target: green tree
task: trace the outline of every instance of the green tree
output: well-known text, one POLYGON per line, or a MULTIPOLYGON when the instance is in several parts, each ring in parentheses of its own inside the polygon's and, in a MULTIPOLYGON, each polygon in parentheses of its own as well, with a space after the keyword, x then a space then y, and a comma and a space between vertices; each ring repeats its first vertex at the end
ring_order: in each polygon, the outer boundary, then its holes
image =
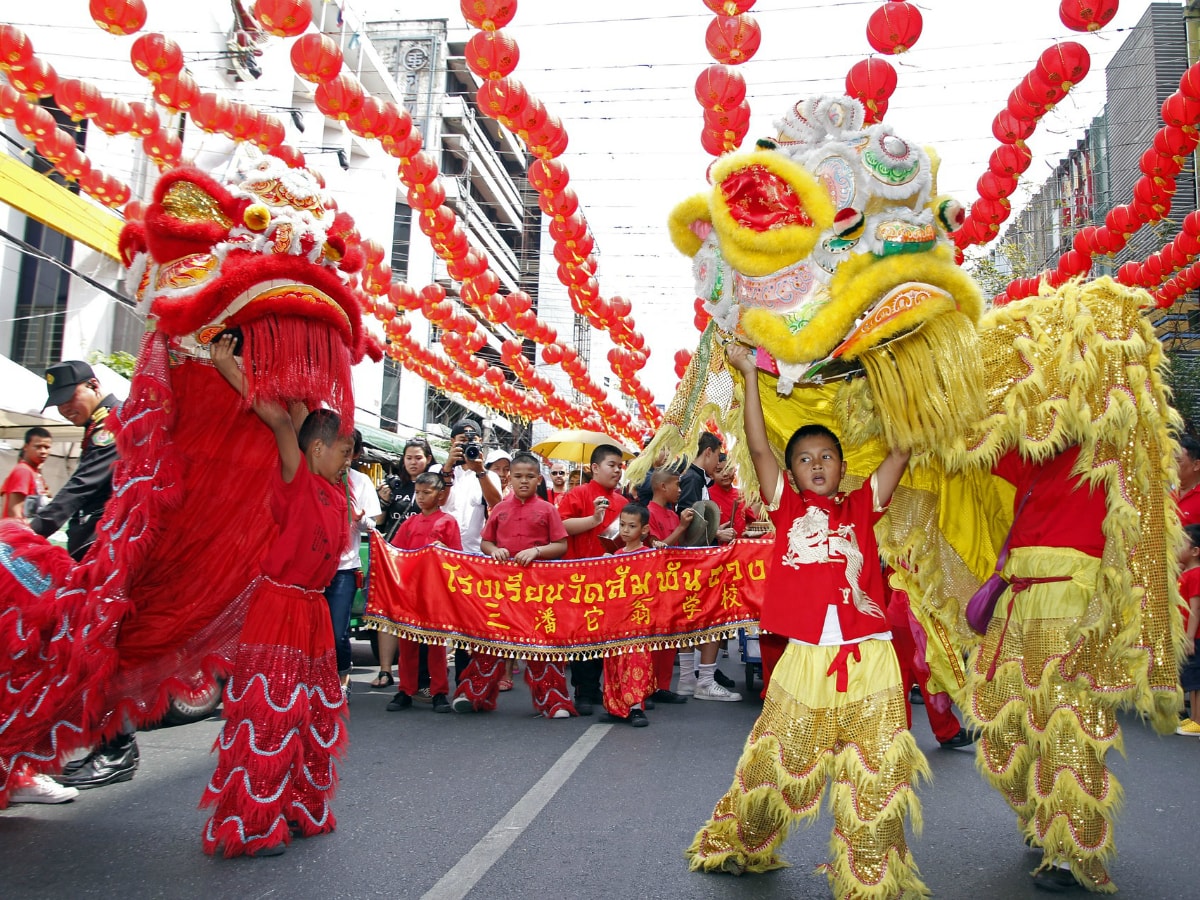
POLYGON ((126 378, 132 378, 136 364, 136 358, 131 354, 121 351, 117 351, 110 354, 104 354, 98 351, 93 351, 89 356, 88 361, 92 364, 102 364, 126 378))

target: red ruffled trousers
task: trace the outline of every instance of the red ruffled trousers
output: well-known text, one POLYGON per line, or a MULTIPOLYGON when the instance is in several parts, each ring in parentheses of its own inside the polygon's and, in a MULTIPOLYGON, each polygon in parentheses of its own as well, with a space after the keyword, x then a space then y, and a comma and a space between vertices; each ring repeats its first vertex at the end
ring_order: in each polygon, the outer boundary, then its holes
POLYGON ((253 855, 263 848, 290 841, 293 833, 308 837, 333 831, 337 823, 329 805, 337 785, 334 758, 342 756, 347 742, 347 710, 338 675, 331 623, 323 593, 259 578, 255 586, 224 697, 224 725, 213 747, 219 752, 217 767, 199 805, 214 808, 202 834, 204 853, 223 852, 224 856, 253 855))
MULTIPOLYGON (((568 695, 565 674, 566 663, 528 660, 525 669, 525 679, 530 688, 534 710, 547 718, 553 718, 558 711, 566 710, 569 716, 576 716, 577 712, 568 695)), ((463 672, 456 694, 470 699, 474 711, 491 711, 496 709, 500 682, 506 672, 502 658, 483 653, 472 653, 470 662, 463 672)))

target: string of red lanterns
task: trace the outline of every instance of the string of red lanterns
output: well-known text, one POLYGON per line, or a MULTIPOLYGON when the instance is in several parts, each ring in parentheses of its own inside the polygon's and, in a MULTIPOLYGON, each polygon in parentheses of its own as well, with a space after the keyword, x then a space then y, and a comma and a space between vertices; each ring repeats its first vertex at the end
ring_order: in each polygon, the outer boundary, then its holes
MULTIPOLYGON (((326 116, 342 121, 360 137, 380 140, 386 152, 400 159, 399 174, 408 191, 408 203, 418 211, 418 227, 431 238, 435 251, 446 263, 449 274, 462 283, 460 297, 491 321, 503 320, 521 335, 535 341, 555 340, 554 330, 532 313, 527 296, 503 298, 498 295, 499 279, 490 269, 486 252, 471 245, 453 211, 445 205, 446 196, 435 159, 421 150, 424 141, 405 110, 368 96, 355 76, 340 72, 341 54, 335 44, 325 35, 303 35, 291 49, 291 63, 299 76, 317 85, 313 102, 326 116)), ((504 382, 504 372, 471 355, 487 341, 473 316, 446 299, 441 288, 433 284, 419 292, 396 290, 397 299, 409 308, 423 310, 429 320, 443 327, 443 350, 467 372, 494 385, 504 382)), ((573 349, 564 348, 564 368, 578 389, 598 406, 598 415, 587 421, 598 422, 601 416, 618 423, 629 418, 606 402, 604 392, 587 377, 573 349)), ((529 387, 547 395, 542 407, 525 406, 524 413, 583 412, 555 397, 553 385, 517 364, 513 373, 529 387)), ((380 256, 374 264, 369 256, 364 282, 386 284, 391 277, 380 256)), ((386 323, 395 316, 394 306, 376 304, 377 316, 386 323)), ((287 0, 274 0, 273 9, 276 16, 286 14, 287 0)), ((515 358, 511 348, 521 349, 519 342, 505 342, 506 362, 515 358)))
MULTIPOLYGON (((1160 221, 1169 214, 1176 187, 1175 179, 1187 158, 1200 143, 1200 67, 1200 62, 1189 68, 1180 79, 1180 88, 1164 101, 1162 108, 1163 125, 1139 161, 1141 176, 1134 184, 1130 203, 1113 207, 1107 214, 1104 225, 1083 227, 1074 235, 1072 248, 1061 256, 1056 268, 1032 277, 1014 280, 994 302, 1002 303, 1036 294, 1043 279, 1055 286, 1089 271, 1095 256, 1117 254, 1142 226, 1160 221)), ((1168 307, 1182 295, 1191 276, 1172 278, 1190 264, 1200 250, 1195 238, 1200 232, 1200 217, 1190 213, 1185 220, 1185 228, 1167 245, 1141 262, 1127 262, 1118 269, 1116 280, 1126 285, 1154 290, 1159 307, 1168 307)))
MULTIPOLYGON (((468 24, 480 30, 468 41, 464 56, 469 68, 484 81, 476 96, 479 109, 518 136, 538 159, 529 168, 528 179, 539 194, 539 206, 550 219, 549 229, 558 266, 556 274, 568 292, 573 310, 599 330, 607 330, 616 345, 607 358, 625 393, 634 398, 645 421, 656 428, 662 414, 653 404, 653 395, 636 377, 648 357, 643 336, 634 329, 629 302, 622 297, 601 298, 595 276, 597 265, 591 253, 594 243, 575 192, 569 186, 569 170, 558 158, 567 146, 567 135, 559 120, 512 75, 519 60, 519 45, 501 29, 516 15, 516 0, 460 0, 460 8, 468 24)), ((578 359, 561 362, 576 389, 598 401, 603 394, 590 393, 585 367, 578 359)), ((544 346, 541 358, 551 364, 559 360, 561 351, 544 346)), ((618 417, 629 418, 626 414, 615 410, 618 417)))
POLYGON ((746 98, 746 85, 741 75, 730 67, 743 64, 755 55, 761 43, 761 30, 755 19, 747 13, 756 0, 703 0, 705 6, 715 14, 705 31, 705 44, 710 56, 717 62, 702 71, 695 84, 695 95, 703 110, 704 127, 701 132, 700 143, 706 152, 716 157, 739 148, 748 131, 751 111, 746 98))
MULTIPOLYGON (((889 0, 873 12, 867 23, 866 34, 868 42, 876 51, 885 55, 897 55, 905 53, 918 41, 923 29, 923 18, 916 6, 903 0, 889 0)), ((892 64, 878 57, 867 57, 850 66, 845 81, 846 94, 860 101, 866 110, 865 122, 872 125, 882 120, 886 114, 892 96, 898 85, 898 74, 892 64)))

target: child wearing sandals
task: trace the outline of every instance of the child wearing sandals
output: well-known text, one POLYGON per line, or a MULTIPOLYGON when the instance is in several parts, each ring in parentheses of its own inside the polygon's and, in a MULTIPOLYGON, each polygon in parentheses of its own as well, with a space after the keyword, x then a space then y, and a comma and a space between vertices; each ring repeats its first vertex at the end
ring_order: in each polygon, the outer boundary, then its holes
MULTIPOLYGON (((201 807, 214 807, 202 834, 206 854, 274 856, 284 852, 294 833, 307 837, 334 831, 336 821, 328 805, 336 789, 335 757, 344 752, 346 705, 338 675, 331 622, 323 591, 334 575, 348 537, 346 496, 341 483, 354 447, 350 435, 341 433, 339 417, 329 410, 315 410, 295 426, 304 410, 298 404, 294 416, 275 403, 254 403, 253 410, 274 434, 281 466, 271 494, 271 511, 280 531, 263 559, 260 576, 252 583, 246 616, 224 698, 225 722, 214 747, 219 751, 217 768, 202 797, 201 807)), ((245 397, 245 382, 234 356, 234 339, 227 334, 214 344, 211 357, 218 372, 245 397)))

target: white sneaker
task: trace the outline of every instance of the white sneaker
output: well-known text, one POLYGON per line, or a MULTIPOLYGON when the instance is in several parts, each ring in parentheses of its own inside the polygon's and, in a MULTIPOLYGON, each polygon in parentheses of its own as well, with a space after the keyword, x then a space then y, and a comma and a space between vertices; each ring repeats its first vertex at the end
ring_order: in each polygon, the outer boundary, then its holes
POLYGON ((9 802, 14 803, 59 804, 72 801, 79 795, 79 791, 75 788, 60 785, 47 775, 40 774, 32 776, 32 784, 15 789, 10 793, 9 802))
POLYGON ((678 694, 686 696, 692 696, 696 690, 697 682, 697 675, 693 672, 691 673, 681 673, 678 680, 678 684, 675 691, 678 694))
POLYGON ((742 701, 742 694, 731 691, 714 682, 704 684, 697 684, 693 694, 694 699, 730 702, 742 701))

